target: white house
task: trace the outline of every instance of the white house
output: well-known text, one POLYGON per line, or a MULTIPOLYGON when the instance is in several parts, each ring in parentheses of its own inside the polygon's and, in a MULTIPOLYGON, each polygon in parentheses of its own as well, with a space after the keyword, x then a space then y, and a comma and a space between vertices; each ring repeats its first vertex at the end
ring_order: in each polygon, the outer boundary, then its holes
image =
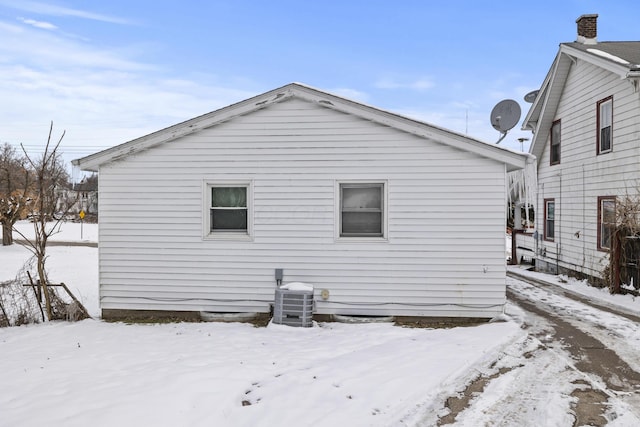
POLYGON ((599 277, 607 264, 615 218, 616 200, 628 194, 635 194, 640 177, 639 141, 640 137, 640 42, 601 42, 597 40, 597 15, 583 15, 577 21, 577 41, 561 44, 549 71, 524 121, 523 127, 534 132, 530 152, 537 157, 538 171, 537 229, 538 233, 536 266, 539 270, 554 272, 575 272, 588 276, 599 277))
POLYGON ((69 215, 75 216, 82 211, 87 217, 94 221, 97 217, 98 209, 98 187, 97 176, 84 177, 79 183, 69 184, 65 187, 58 190, 58 211, 64 210, 68 211, 69 215))
POLYGON ((314 285, 315 315, 422 316, 490 318, 502 312, 505 301, 506 172, 523 168, 532 157, 298 84, 290 84, 73 162, 84 170, 99 172, 99 268, 100 302, 104 318, 151 314, 191 315, 206 312, 268 313, 273 306, 276 269, 283 269, 283 282, 302 282, 314 285))

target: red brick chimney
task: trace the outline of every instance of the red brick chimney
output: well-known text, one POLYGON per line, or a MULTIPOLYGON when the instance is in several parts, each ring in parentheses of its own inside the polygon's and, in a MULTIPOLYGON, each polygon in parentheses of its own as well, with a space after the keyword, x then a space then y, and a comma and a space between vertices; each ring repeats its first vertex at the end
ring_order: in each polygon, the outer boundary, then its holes
POLYGON ((580 16, 576 21, 577 25, 577 42, 585 44, 597 44, 597 14, 589 14, 580 16))

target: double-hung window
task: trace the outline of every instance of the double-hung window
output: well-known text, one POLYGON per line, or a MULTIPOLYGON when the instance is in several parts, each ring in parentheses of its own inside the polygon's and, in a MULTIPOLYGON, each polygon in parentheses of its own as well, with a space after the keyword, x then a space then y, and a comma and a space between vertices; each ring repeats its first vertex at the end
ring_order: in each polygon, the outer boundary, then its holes
POLYGON ((612 196, 607 196, 603 197, 598 197, 598 249, 603 250, 610 250, 612 238, 615 229, 616 221, 616 198, 612 196))
POLYGON ((551 129, 550 148, 550 165, 560 164, 561 142, 561 120, 557 120, 553 122, 551 129))
POLYGON ((613 98, 610 96, 597 102, 597 154, 606 153, 612 151, 612 130, 613 108, 613 98))
POLYGON ((382 182, 353 182, 351 183, 339 183, 339 238, 362 237, 385 238, 385 184, 382 182))
POLYGON ((251 187, 249 183, 207 183, 205 188, 206 194, 206 204, 205 237, 220 237, 249 236, 251 231, 250 214, 251 187))
POLYGON ((544 212, 544 239, 549 241, 553 241, 555 236, 555 199, 545 199, 544 202, 545 209, 544 212))

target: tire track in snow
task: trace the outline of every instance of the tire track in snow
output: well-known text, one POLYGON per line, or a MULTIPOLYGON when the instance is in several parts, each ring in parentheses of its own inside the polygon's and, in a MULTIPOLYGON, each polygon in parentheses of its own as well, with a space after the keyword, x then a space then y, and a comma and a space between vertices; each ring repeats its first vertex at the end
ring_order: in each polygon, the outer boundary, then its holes
POLYGON ((528 315, 523 327, 529 331, 526 337, 505 350, 503 355, 478 376, 474 382, 486 382, 480 391, 473 393, 473 382, 458 392, 458 397, 467 395, 470 399, 467 406, 453 410, 448 416, 440 418, 438 425, 471 426, 498 426, 509 427, 513 426, 572 425, 571 405, 572 401, 570 394, 575 387, 573 383, 581 377, 567 365, 568 355, 560 348, 554 348, 554 332, 551 324, 541 318, 535 319, 535 327, 531 323, 528 315))
POLYGON ((449 407, 454 399, 466 398, 466 402, 457 408, 449 408, 450 414, 440 418, 439 425, 472 426, 493 426, 584 425, 606 425, 617 426, 640 425, 640 374, 637 369, 639 335, 636 321, 613 315, 610 308, 598 308, 579 302, 571 301, 560 291, 554 292, 544 285, 544 291, 529 284, 509 279, 508 298, 526 310, 522 326, 530 333, 525 340, 514 345, 499 359, 456 395, 448 399, 449 407))

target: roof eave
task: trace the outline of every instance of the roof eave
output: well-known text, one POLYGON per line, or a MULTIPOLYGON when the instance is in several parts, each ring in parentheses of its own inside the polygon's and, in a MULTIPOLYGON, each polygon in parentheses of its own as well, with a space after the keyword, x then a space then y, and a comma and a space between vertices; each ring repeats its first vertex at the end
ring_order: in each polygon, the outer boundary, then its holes
MULTIPOLYGON (((573 57, 590 63, 617 75, 621 78, 626 78, 628 74, 631 70, 635 69, 636 65, 619 63, 611 59, 608 59, 595 53, 581 50, 574 47, 569 44, 561 44, 561 52, 565 53, 573 57)), ((598 45, 596 44, 589 47, 597 50, 598 45)))
POLYGON ((352 114, 373 122, 392 127, 417 136, 438 142, 463 150, 505 163, 510 171, 522 168, 526 165, 528 154, 509 150, 500 146, 494 145, 442 128, 403 116, 340 97, 305 86, 298 88, 305 92, 304 98, 310 101, 317 102, 328 108, 334 109, 345 113, 352 114))
POLYGON ((79 159, 72 160, 72 164, 84 170, 97 172, 100 165, 120 159, 126 156, 134 154, 154 146, 201 130, 229 120, 233 118, 262 108, 292 96, 291 85, 288 85, 197 117, 113 147, 79 159))
POLYGON ((428 139, 505 163, 509 171, 524 168, 527 161, 527 154, 513 151, 477 140, 464 135, 406 117, 334 95, 297 83, 293 83, 266 93, 142 137, 89 156, 74 160, 73 164, 85 170, 97 171, 101 165, 147 149, 155 145, 169 141, 217 124, 294 96, 316 103, 324 107, 355 115, 367 120, 391 127, 428 139))
POLYGON ((573 56, 564 50, 565 44, 561 46, 543 84, 540 94, 536 99, 525 119, 523 127, 533 131, 533 136, 530 148, 529 153, 535 156, 539 161, 543 152, 559 102, 570 69, 575 60, 573 56))

